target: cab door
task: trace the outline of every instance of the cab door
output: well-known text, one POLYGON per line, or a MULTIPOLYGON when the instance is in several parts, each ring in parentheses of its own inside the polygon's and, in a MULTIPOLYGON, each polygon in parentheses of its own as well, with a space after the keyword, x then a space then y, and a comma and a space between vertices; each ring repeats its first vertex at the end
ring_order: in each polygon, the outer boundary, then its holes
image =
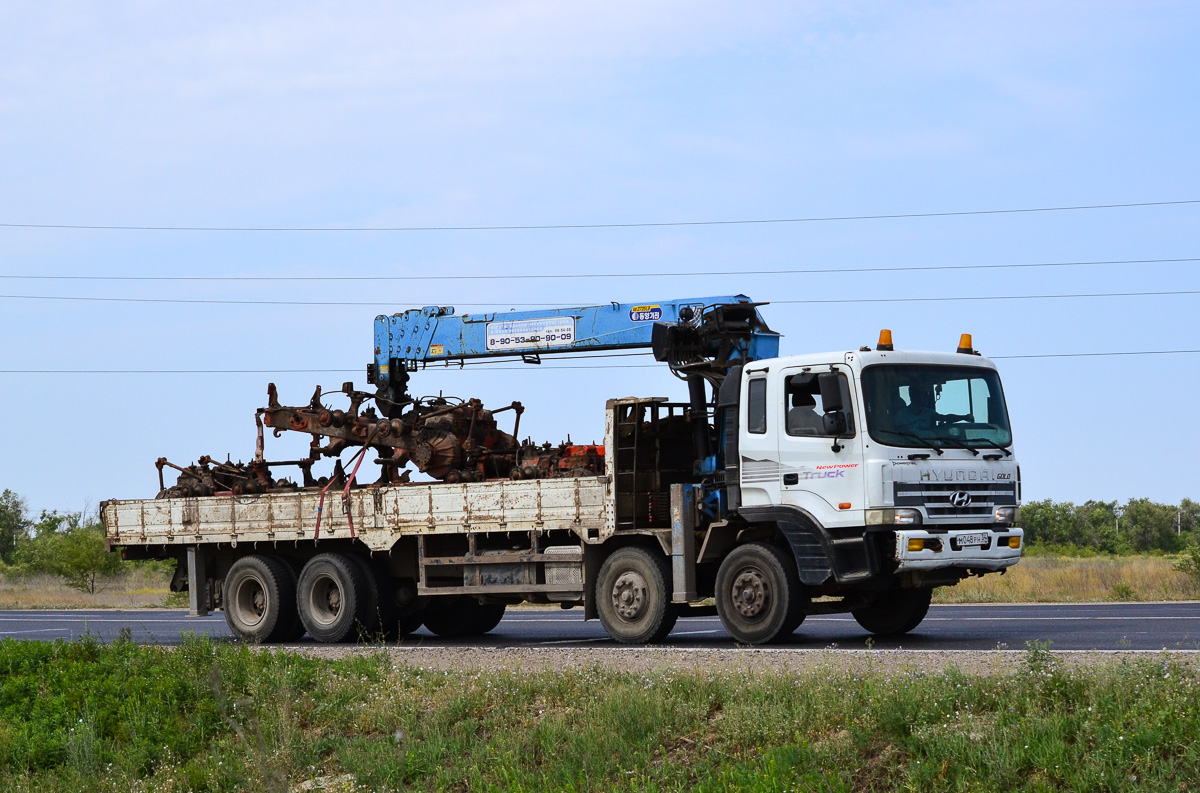
POLYGON ((741 503, 747 506, 779 505, 781 484, 777 435, 780 431, 779 416, 774 395, 778 390, 778 375, 765 366, 749 366, 743 375, 739 408, 739 440, 741 503))
POLYGON ((851 370, 845 364, 785 368, 779 371, 772 397, 778 411, 774 436, 778 444, 780 503, 793 505, 806 510, 826 526, 861 525, 865 494, 861 418, 857 409, 858 401, 851 370), (841 436, 830 433, 825 423, 826 404, 832 402, 832 397, 822 398, 820 375, 834 373, 847 426, 841 436))

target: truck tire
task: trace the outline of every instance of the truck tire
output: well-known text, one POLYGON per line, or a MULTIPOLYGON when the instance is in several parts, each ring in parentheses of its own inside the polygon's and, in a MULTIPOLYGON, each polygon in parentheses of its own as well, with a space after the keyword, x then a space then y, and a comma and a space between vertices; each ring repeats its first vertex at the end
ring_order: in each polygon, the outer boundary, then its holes
MULTIPOLYGON (((292 617, 292 626, 279 638, 280 642, 298 642, 306 633, 306 629, 300 618, 298 606, 293 593, 291 613, 292 617)), ((281 556, 275 556, 281 562, 291 582, 292 592, 295 594, 301 565, 298 561, 281 556)))
POLYGON ((422 598, 416 595, 416 582, 411 579, 402 579, 396 580, 388 579, 388 599, 391 605, 389 622, 384 627, 384 636, 389 642, 404 638, 422 627, 426 614, 428 598, 422 598))
POLYGON ((483 635, 496 627, 503 617, 506 607, 502 604, 481 604, 477 598, 462 595, 458 599, 445 604, 432 604, 424 611, 424 626, 434 634, 444 638, 456 638, 483 635))
POLYGON ((309 559, 301 572, 297 586, 297 600, 301 619, 307 631, 315 640, 325 643, 337 643, 356 638, 364 620, 369 593, 368 583, 359 564, 346 554, 336 553, 324 553, 309 559))
POLYGON ((225 577, 223 589, 223 606, 227 623, 231 631, 240 639, 247 642, 268 643, 286 640, 294 629, 296 614, 295 587, 291 572, 281 560, 271 556, 255 554, 236 560, 225 577))
POLYGON ((472 635, 483 635, 488 633, 497 627, 503 618, 506 610, 505 604, 481 604, 475 623, 473 627, 472 635))
POLYGON ((852 615, 861 627, 876 635, 883 636, 896 636, 905 634, 916 628, 926 616, 931 602, 932 589, 927 588, 919 589, 896 589, 885 591, 879 595, 871 606, 851 611, 852 615))
POLYGON ((439 598, 434 598, 424 611, 424 626, 435 635, 444 638, 456 638, 466 635, 474 618, 474 613, 478 606, 478 600, 462 596, 452 600, 439 602, 439 598))
POLYGON ((419 629, 423 625, 426 614, 426 610, 422 609, 415 612, 408 614, 397 615, 395 622, 395 631, 396 638, 402 638, 407 636, 419 629))
POLYGON ((716 607, 723 626, 738 643, 755 645, 778 641, 791 635, 803 620, 806 599, 793 562, 780 549, 765 543, 752 543, 737 547, 724 559, 718 570, 715 588, 716 607))
POLYGON ((671 632, 678 618, 678 611, 671 602, 668 589, 669 571, 665 558, 640 547, 626 547, 618 549, 608 556, 601 567, 597 579, 595 594, 599 619, 606 632, 618 642, 628 644, 643 644, 661 641, 671 632))
POLYGON ((389 580, 371 560, 357 554, 349 554, 346 556, 358 566, 367 584, 362 625, 363 631, 371 638, 381 636, 389 641, 397 638, 394 628, 396 624, 394 599, 389 580))

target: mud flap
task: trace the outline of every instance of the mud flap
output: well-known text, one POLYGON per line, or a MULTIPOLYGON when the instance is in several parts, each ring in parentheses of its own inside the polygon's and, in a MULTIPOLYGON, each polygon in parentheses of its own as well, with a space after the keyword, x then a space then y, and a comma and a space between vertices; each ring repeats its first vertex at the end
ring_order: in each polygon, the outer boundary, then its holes
POLYGON ((778 521, 777 526, 788 541, 796 560, 799 577, 802 583, 809 586, 821 585, 829 581, 833 576, 829 552, 818 534, 802 524, 790 521, 778 521))

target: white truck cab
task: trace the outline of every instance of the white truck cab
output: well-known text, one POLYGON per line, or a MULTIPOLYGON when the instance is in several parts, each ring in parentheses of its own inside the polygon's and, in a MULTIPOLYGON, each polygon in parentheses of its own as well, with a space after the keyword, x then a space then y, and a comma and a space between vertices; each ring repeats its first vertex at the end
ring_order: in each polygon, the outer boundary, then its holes
POLYGON ((810 584, 853 579, 860 568, 876 573, 884 566, 901 575, 914 573, 915 585, 950 583, 971 573, 1002 570, 1020 560, 1024 532, 1016 526, 1020 479, 1002 387, 994 363, 972 351, 966 335, 958 353, 893 351, 889 339, 879 349, 782 357, 748 364, 742 371, 738 444, 740 484, 739 513, 750 516, 790 514, 824 545, 833 562, 824 581, 810 575, 810 584), (838 540, 847 549, 845 570, 838 570, 838 540), (862 538, 867 548, 855 549, 854 537, 862 538))

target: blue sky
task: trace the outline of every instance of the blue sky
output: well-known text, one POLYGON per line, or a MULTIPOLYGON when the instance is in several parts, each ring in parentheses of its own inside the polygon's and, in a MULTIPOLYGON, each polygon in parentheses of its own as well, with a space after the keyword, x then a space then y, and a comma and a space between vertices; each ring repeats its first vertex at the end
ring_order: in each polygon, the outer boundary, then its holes
MULTIPOLYGON (((461 226, 843 216, 1199 199, 1197 5, 1183 2, 823 3, 529 2, 443 4, 0 3, 0 222, 164 226, 461 226)), ((350 374, 0 374, 7 451, 0 455, 0 486, 22 493, 34 509, 79 509, 105 498, 154 495, 154 459, 253 454, 253 414, 274 379, 285 402, 305 402, 316 383, 363 382, 374 316, 432 303, 459 307, 628 302, 739 292, 770 301, 1200 290, 1195 262, 935 272, 745 275, 744 270, 969 265, 1200 257, 1200 204, 1153 208, 767 225, 533 231, 314 233, 99 231, 0 228, 0 275, 306 275, 311 282, 99 282, 0 278, 3 295, 375 302, 337 307, 82 302, 0 298, 0 369, 332 369, 350 374), (495 281, 346 281, 345 276, 652 273, 666 277, 495 281)), ((1066 500, 1200 497, 1192 481, 1198 355, 1000 360, 1028 497, 1066 500)), ((915 303, 774 304, 763 311, 789 353, 856 348, 891 327, 899 348, 952 350, 963 331, 994 356, 1198 348, 1195 294, 1151 297, 915 303)), ((653 366, 559 370, 423 372, 413 390, 527 404, 522 430, 541 440, 601 440, 605 398, 635 394, 683 397, 676 380, 653 366)), ((299 437, 270 447, 281 455, 303 448, 299 437)))

